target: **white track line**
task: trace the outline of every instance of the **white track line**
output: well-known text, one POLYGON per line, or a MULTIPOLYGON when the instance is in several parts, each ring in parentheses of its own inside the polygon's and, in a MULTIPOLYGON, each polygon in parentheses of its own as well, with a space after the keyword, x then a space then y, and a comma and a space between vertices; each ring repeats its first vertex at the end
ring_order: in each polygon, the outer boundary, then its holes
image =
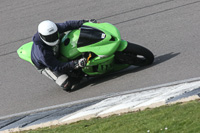
POLYGON ((103 99, 114 97, 122 95, 135 93, 140 92, 151 90, 152 90, 164 87, 171 86, 179 84, 192 82, 196 81, 200 81, 200 77, 195 77, 197 78, 194 78, 178 81, 164 84, 148 87, 136 89, 129 91, 120 92, 116 93, 112 93, 105 95, 100 96, 86 99, 75 101, 63 104, 47 107, 42 108, 28 111, 14 114, 6 116, 0 117, 0 121, 2 119, 6 119, 19 116, 31 114, 43 111, 46 111, 55 109, 59 108, 68 107, 73 105, 78 104, 89 102, 103 99))

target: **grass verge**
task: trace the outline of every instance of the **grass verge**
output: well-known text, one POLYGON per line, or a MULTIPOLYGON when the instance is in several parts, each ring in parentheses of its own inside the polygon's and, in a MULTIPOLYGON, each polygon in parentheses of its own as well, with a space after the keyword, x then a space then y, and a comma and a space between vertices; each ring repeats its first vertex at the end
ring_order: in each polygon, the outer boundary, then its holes
POLYGON ((200 132, 200 100, 195 100, 197 101, 193 101, 186 103, 180 103, 172 105, 168 105, 152 109, 147 109, 143 111, 133 112, 125 114, 119 115, 115 115, 105 118, 97 118, 86 121, 87 120, 80 121, 72 124, 59 126, 54 126, 46 128, 40 128, 42 129, 24 131, 20 133, 39 133, 43 132, 52 133, 104 133, 145 133, 150 132, 154 133, 167 132, 172 133, 170 132, 181 133, 196 133, 200 132))

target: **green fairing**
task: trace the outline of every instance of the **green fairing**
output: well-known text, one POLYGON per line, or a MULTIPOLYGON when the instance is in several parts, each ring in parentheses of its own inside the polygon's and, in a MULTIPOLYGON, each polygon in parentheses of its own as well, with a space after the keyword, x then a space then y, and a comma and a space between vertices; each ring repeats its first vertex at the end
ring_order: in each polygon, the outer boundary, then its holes
POLYGON ((106 37, 101 41, 91 45, 79 48, 77 49, 81 52, 86 52, 90 51, 96 54, 96 55, 100 55, 107 56, 113 55, 119 46, 121 41, 121 37, 119 32, 117 28, 114 26, 108 23, 86 23, 85 25, 92 27, 97 28, 106 34, 106 37), (112 36, 114 37, 115 41, 111 41, 112 36))
POLYGON ((80 29, 74 30, 69 33, 63 37, 65 38, 62 39, 61 50, 61 54, 65 56, 69 59, 73 59, 81 55, 81 53, 90 51, 96 54, 97 55, 109 56, 114 54, 114 53, 118 48, 121 42, 121 37, 119 32, 117 28, 114 26, 108 23, 85 23, 84 25, 96 28, 100 30, 106 34, 106 38, 105 38, 101 41, 88 46, 77 48, 77 44, 80 34, 80 29), (66 46, 65 47, 64 42, 68 37, 70 40, 69 44, 66 46), (112 36, 115 38, 115 41, 110 41, 110 40, 112 36))
POLYGON ((68 58, 69 59, 74 59, 78 57, 83 53, 86 52, 90 52, 95 54, 98 55, 98 56, 88 61, 87 66, 82 69, 86 74, 91 75, 103 74, 110 71, 115 71, 120 70, 129 66, 130 65, 122 64, 114 64, 114 53, 117 51, 122 51, 126 48, 127 44, 127 41, 121 40, 121 37, 118 29, 114 26, 108 23, 86 23, 83 25, 96 28, 100 30, 104 33, 105 33, 105 38, 102 40, 96 43, 86 46, 77 48, 77 45, 80 34, 80 29, 74 30, 66 34, 63 38, 61 42, 61 46, 60 51, 61 55, 68 58), (64 43, 66 39, 70 40, 68 44, 64 43), (114 41, 110 39, 114 36, 114 41))
POLYGON ((122 51, 127 47, 128 43, 127 41, 123 40, 121 40, 120 44, 117 50, 118 51, 122 51))
MULTIPOLYGON (((79 39, 80 33, 80 29, 69 31, 62 39, 60 45, 60 56, 59 60, 64 61, 72 60, 77 58, 83 54, 81 53, 92 53, 96 55, 98 56, 92 58, 88 61, 86 66, 82 70, 88 75, 97 75, 120 70, 126 68, 131 65, 123 64, 116 64, 114 60, 115 55, 113 54, 117 51, 123 51, 127 46, 127 41, 121 40, 121 37, 119 32, 117 28, 114 26, 108 23, 84 23, 85 26, 90 26, 102 31, 105 35, 104 39, 96 43, 89 45, 77 48, 77 44, 79 39), (64 44, 67 42, 68 40, 68 44, 64 44)), ((33 64, 31 60, 31 50, 33 43, 32 41, 21 46, 17 51, 19 57, 33 64)))

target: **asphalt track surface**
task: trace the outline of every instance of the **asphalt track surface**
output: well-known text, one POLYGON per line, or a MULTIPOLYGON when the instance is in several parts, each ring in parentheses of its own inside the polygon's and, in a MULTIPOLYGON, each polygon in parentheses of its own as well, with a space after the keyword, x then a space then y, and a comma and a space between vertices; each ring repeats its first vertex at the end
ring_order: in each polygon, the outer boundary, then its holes
POLYGON ((40 3, 36 0, 20 0, 16 1, 12 0, 2 0, 0 6, 0 95, 0 117, 12 114, 31 110, 70 102, 107 94, 112 93, 125 91, 177 81, 192 78, 199 77, 200 73, 200 29, 200 0, 111 0, 86 0, 82 1, 78 0, 40 0, 40 3), (121 33, 123 39, 139 44, 151 50, 155 56, 155 60, 154 64, 148 67, 136 68, 138 67, 131 67, 123 71, 118 73, 100 77, 90 80, 85 83, 77 90, 71 93, 65 92, 49 79, 44 76, 39 74, 31 64, 20 59, 15 51, 23 44, 31 41, 33 34, 36 32, 38 23, 44 20, 49 19, 56 22, 62 22, 69 20, 89 19, 94 18, 101 22, 108 22, 117 26, 121 33))

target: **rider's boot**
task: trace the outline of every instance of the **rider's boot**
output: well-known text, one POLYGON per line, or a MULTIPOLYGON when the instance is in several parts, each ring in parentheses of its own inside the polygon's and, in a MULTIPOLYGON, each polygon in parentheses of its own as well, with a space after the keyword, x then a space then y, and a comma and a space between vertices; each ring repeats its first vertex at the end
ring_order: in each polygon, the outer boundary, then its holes
POLYGON ((68 92, 70 92, 78 86, 82 78, 77 78, 69 77, 63 84, 63 86, 62 84, 63 90, 64 90, 68 92))

